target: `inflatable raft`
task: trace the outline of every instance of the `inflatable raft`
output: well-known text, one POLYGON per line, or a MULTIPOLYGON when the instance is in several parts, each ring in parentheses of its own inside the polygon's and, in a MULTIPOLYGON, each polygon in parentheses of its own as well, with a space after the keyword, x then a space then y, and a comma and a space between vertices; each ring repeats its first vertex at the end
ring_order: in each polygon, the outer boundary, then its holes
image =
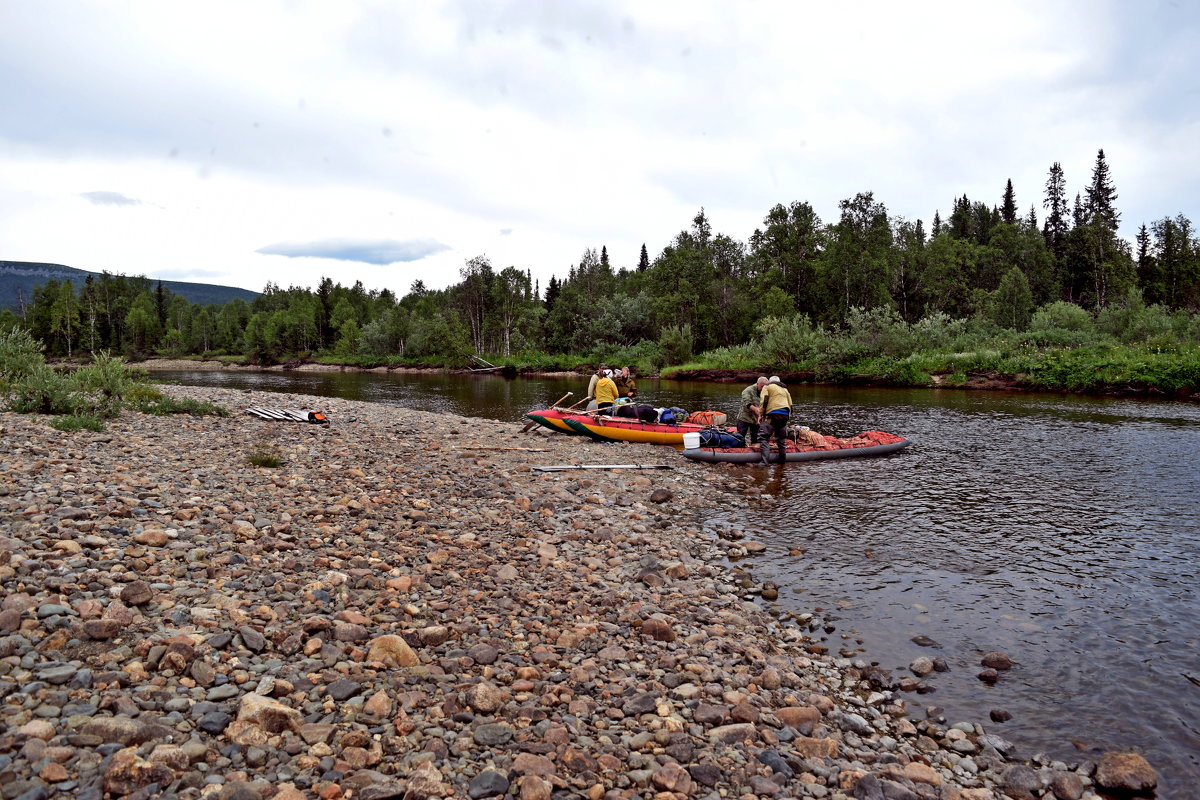
MULTIPOLYGON (((879 431, 867 431, 847 439, 825 436, 816 437, 818 443, 787 441, 786 463, 839 458, 881 456, 897 452, 910 445, 910 440, 893 434, 879 431)), ((761 461, 761 451, 757 446, 724 448, 704 447, 689 448, 682 451, 684 457, 698 461, 721 463, 756 463, 761 461)), ((769 459, 771 463, 780 463, 780 457, 776 445, 771 443, 769 459)))
POLYGON ((620 441, 683 446, 685 433, 698 433, 712 426, 683 422, 672 424, 648 422, 632 418, 572 412, 556 408, 527 412, 526 418, 556 432, 586 436, 598 441, 620 441))

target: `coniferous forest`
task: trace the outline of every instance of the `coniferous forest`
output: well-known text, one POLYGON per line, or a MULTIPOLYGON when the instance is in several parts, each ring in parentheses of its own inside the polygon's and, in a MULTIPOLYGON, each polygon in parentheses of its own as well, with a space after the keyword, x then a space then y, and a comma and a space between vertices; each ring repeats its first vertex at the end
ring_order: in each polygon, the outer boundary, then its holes
POLYGON ((1074 193, 1058 162, 1024 205, 1009 180, 993 198, 957 197, 929 223, 891 215, 883 201, 867 191, 841 201, 837 219, 823 220, 806 201, 775 205, 745 242, 717 231, 703 209, 652 258, 646 245, 615 267, 605 246, 586 249, 566 275, 540 287, 526 268, 494 265, 482 254, 465 262, 456 285, 433 291, 417 279, 403 297, 324 279, 316 288, 267 285, 258 299, 209 306, 190 303, 147 279, 105 274, 77 290, 67 281, 42 284, 21 312, 0 311, 0 328, 25 327, 44 343, 49 356, 79 358, 104 349, 136 360, 150 356, 235 358, 263 365, 304 359, 356 365, 409 364, 462 367, 476 353, 498 364, 537 368, 573 368, 584 363, 626 363, 665 374, 682 369, 763 369, 807 371, 822 380, 876 379, 915 385, 963 383, 972 372, 1019 375, 1028 385, 1087 390, 1125 385, 1176 392, 1200 386, 1200 241, 1183 213, 1143 223, 1132 244, 1119 236, 1119 196, 1102 149, 1089 177, 1074 193))

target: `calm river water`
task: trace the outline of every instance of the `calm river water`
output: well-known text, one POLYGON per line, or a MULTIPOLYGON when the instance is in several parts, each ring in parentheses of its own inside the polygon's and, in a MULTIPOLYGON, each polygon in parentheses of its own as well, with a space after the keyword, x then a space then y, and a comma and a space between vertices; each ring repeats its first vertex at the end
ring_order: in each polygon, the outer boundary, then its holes
MULTIPOLYGON (((1188 403, 948 390, 880 390, 798 386, 792 389, 797 421, 838 436, 876 428, 910 436, 915 445, 893 457, 745 469, 765 492, 765 502, 710 525, 742 527, 769 549, 749 563, 755 577, 781 585, 780 603, 801 612, 819 608, 836 629, 826 637, 831 651, 856 650, 855 656, 901 672, 917 655, 943 656, 952 671, 930 676, 935 693, 907 696, 918 717, 931 705, 943 707, 948 721, 979 721, 1027 750, 1075 761, 1110 750, 1141 750, 1160 772, 1160 798, 1191 798, 1200 780, 1200 613, 1196 588, 1200 542, 1200 406, 1188 403), (982 652, 1007 651, 1018 664, 992 687, 977 680, 982 652), (1003 725, 987 722, 988 712, 1003 707, 1014 717, 1003 725), (936 640, 940 648, 919 647, 910 640, 919 634, 936 640)), ((307 393, 519 422, 524 411, 547 405, 569 390, 581 396, 587 381, 470 376, 315 373, 180 372, 155 375, 182 383, 307 393)), ((647 402, 731 411, 742 386, 638 380, 647 402)))

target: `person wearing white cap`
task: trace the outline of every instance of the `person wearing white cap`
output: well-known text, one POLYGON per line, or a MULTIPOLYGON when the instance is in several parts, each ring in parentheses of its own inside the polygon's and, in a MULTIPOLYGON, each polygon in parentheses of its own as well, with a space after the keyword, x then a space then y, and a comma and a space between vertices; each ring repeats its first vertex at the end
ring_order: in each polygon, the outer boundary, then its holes
POLYGON ((587 393, 587 397, 593 399, 595 398, 595 391, 596 385, 607 368, 602 363, 590 379, 587 393))
POLYGON ((786 430, 793 402, 790 394, 778 376, 771 376, 761 391, 759 399, 761 425, 759 430, 760 450, 763 465, 769 463, 770 441, 774 437, 779 453, 779 463, 786 463, 786 430))
POLYGON ((611 410, 618 396, 618 390, 615 383, 612 379, 612 371, 606 368, 597 382, 595 389, 595 396, 597 404, 597 409, 603 412, 611 410))

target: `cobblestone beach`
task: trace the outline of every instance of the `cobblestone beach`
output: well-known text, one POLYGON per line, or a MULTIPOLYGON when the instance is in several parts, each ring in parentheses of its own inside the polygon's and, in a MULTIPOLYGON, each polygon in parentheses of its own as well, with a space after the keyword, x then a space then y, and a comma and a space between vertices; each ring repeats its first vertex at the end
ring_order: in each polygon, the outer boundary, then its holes
POLYGON ((754 501, 740 490, 743 471, 692 464, 666 448, 591 443, 576 437, 520 432, 520 425, 324 398, 171 385, 168 394, 212 401, 230 410, 230 418, 152 417, 128 412, 102 432, 60 433, 39 417, 0 413, 0 793, 5 800, 202 797, 242 800, 333 798, 808 798, 904 799, 1095 798, 1100 787, 1144 793, 1154 787, 1154 771, 1136 754, 1107 754, 1096 762, 1067 764, 1034 757, 977 722, 929 719, 918 695, 899 691, 899 679, 864 662, 838 658, 813 638, 820 616, 777 611, 727 561, 762 548, 753 538, 718 540, 699 525, 707 510, 754 501), (266 421, 243 413, 251 405, 322 410, 330 426, 266 421), (671 464, 672 470, 578 470, 541 473, 532 466, 578 464, 671 464), (275 469, 250 465, 251 451, 275 451, 284 462, 275 469))

